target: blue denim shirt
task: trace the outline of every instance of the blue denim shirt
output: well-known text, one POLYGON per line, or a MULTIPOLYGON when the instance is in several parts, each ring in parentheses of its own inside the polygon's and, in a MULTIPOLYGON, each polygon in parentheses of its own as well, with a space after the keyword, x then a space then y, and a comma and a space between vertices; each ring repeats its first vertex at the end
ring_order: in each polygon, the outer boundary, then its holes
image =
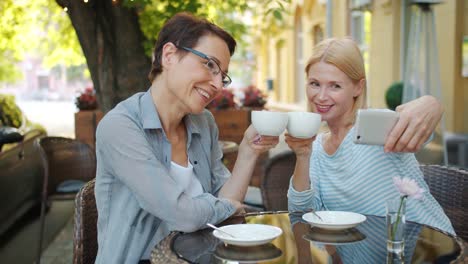
POLYGON ((157 232, 159 225, 164 221, 170 230, 189 232, 204 228, 206 223, 217 223, 227 218, 235 212, 234 206, 225 199, 217 198, 218 193, 230 174, 221 161, 222 151, 218 143, 218 131, 213 116, 206 110, 200 114, 189 114, 184 119, 188 133, 187 146, 188 156, 193 165, 195 174, 203 187, 204 193, 193 198, 182 190, 170 176, 169 171, 171 160, 171 146, 163 130, 157 111, 157 107, 153 102, 150 91, 138 93, 120 103, 100 121, 96 135, 97 172, 95 190, 98 213, 98 252, 96 263, 136 263, 162 239, 163 235, 157 232))

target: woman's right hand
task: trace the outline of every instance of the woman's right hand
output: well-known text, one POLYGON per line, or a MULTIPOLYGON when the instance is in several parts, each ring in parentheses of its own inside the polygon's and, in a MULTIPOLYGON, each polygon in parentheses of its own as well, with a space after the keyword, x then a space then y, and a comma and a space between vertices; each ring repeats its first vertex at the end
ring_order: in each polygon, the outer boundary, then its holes
POLYGON ((297 158, 309 158, 311 154, 312 150, 312 144, 316 137, 317 136, 314 136, 310 138, 297 138, 292 136, 287 133, 285 135, 285 141, 291 150, 295 153, 297 158))
POLYGON ((257 155, 264 153, 275 147, 279 142, 279 136, 261 136, 255 129, 252 124, 251 124, 244 133, 244 137, 239 148, 241 148, 245 141, 245 145, 249 147, 249 149, 257 155))
POLYGON ((309 138, 302 139, 293 137, 287 133, 285 135, 285 141, 291 149, 296 155, 296 162, 294 171, 292 179, 293 188, 299 192, 310 189, 309 170, 310 163, 309 163, 312 150, 312 144, 316 137, 316 136, 309 138))
POLYGON ((236 200, 227 198, 236 209, 236 210, 234 214, 244 214, 245 212, 245 208, 248 207, 244 204, 236 200))

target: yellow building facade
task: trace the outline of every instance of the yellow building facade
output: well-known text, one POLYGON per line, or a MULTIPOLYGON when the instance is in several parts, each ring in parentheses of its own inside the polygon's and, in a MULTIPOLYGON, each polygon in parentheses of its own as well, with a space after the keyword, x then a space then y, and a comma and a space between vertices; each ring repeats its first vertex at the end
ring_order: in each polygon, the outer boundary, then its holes
MULTIPOLYGON (((304 67, 311 54, 313 45, 326 37, 334 37, 351 36, 359 42, 366 61, 368 92, 368 106, 375 108, 386 108, 385 92, 392 83, 403 80, 403 69, 411 9, 415 7, 410 0, 293 0, 285 17, 286 25, 274 34, 260 34, 255 40, 256 66, 255 80, 258 86, 266 90, 269 96, 268 108, 280 110, 307 110, 308 106, 305 94, 305 76, 304 67)), ((463 40, 468 41, 468 0, 446 0, 432 6, 434 11, 442 94, 442 103, 445 108, 445 117, 446 129, 451 132, 468 134, 468 76, 463 77, 463 40)), ((465 64, 468 59, 465 51, 465 64)))

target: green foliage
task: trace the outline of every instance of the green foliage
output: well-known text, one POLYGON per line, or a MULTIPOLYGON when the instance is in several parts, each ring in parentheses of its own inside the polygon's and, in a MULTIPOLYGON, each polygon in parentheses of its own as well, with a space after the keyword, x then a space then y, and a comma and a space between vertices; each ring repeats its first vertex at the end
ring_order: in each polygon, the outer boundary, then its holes
POLYGON ((387 90, 385 96, 387 106, 392 110, 395 110, 397 106, 399 106, 402 102, 403 82, 399 81, 392 84, 387 90))
POLYGON ((37 48, 41 54, 46 55, 44 58, 44 65, 49 68, 51 68, 59 64, 67 66, 75 66, 84 65, 86 62, 79 42, 76 33, 66 12, 53 1, 49 0, 35 0, 34 2, 42 15, 36 17, 36 27, 44 30, 45 34, 41 37, 37 48))
POLYGON ((168 0, 161 0, 157 1, 147 0, 125 0, 124 5, 137 8, 139 16, 140 27, 147 40, 143 44, 147 54, 150 56, 158 34, 164 22, 178 12, 185 11, 190 12, 198 16, 207 18, 231 33, 238 42, 240 50, 243 50, 242 46, 245 46, 245 36, 251 28, 246 22, 243 16, 247 11, 256 16, 258 16, 260 21, 267 21, 264 30, 266 31, 271 30, 273 25, 283 25, 283 15, 286 11, 285 5, 291 2, 288 0, 260 0, 256 1, 248 0, 182 0, 178 1, 168 0))
POLYGON ((67 67, 67 77, 69 81, 80 80, 85 79, 89 79, 89 71, 86 65, 87 64, 82 64, 78 65, 73 65, 69 67, 67 67))
POLYGON ((47 67, 52 67, 57 64, 70 65, 77 65, 84 64, 85 60, 77 38, 75 32, 67 15, 54 1, 48 0, 37 0, 33 1, 17 0, 0 0, 0 81, 7 82, 13 82, 22 77, 16 65, 28 53, 38 57, 44 57, 44 62, 47 67))
POLYGON ((26 118, 18 106, 15 101, 15 97, 12 95, 0 94, 0 127, 5 126, 14 127, 19 129, 21 133, 25 133, 32 130, 39 130, 45 132, 45 128, 41 125, 37 123, 32 122, 26 118))
MULTIPOLYGON (((85 60, 75 32, 66 12, 52 0, 0 0, 0 82, 13 82, 21 78, 21 74, 15 65, 28 53, 38 57, 43 57, 46 67, 52 68, 59 64, 69 67, 74 66, 85 65, 85 60)), ((177 1, 169 0, 122 0, 121 2, 124 6, 136 8, 139 19, 140 27, 146 39, 142 44, 149 58, 157 35, 165 21, 176 13, 182 11, 187 11, 206 18, 221 26, 233 35, 238 42, 238 51, 236 55, 244 56, 246 51, 245 44, 253 42, 245 35, 256 35, 256 32, 248 32, 256 27, 256 22, 260 25, 262 34, 273 34, 278 31, 277 29, 285 26, 284 15, 291 0, 181 0, 177 1), (246 21, 246 14, 252 14, 253 25, 246 21)), ((79 66, 73 70, 79 70, 79 66)))
POLYGON ((167 0, 155 1, 139 0, 132 1, 128 0, 124 3, 128 6, 135 6, 139 11, 139 19, 140 27, 146 39, 145 43, 143 44, 147 54, 150 56, 158 34, 165 21, 177 13, 184 11, 192 13, 198 16, 204 17, 222 27, 233 35, 238 40, 242 40, 241 36, 246 33, 246 26, 238 16, 248 8, 247 0, 240 0, 236 1, 232 0, 185 0, 177 1, 167 0))
POLYGON ((8 126, 18 128, 20 128, 23 122, 23 115, 19 107, 16 105, 14 96, 10 95, 0 94, 0 126, 8 126))
POLYGON ((22 51, 25 44, 18 32, 24 31, 27 28, 22 20, 26 18, 22 17, 26 11, 24 6, 15 5, 12 0, 2 0, 0 3, 0 81, 13 82, 21 77, 21 74, 15 64, 21 60, 23 56, 23 52, 22 51))
POLYGON ((256 33, 253 33, 253 35, 260 36, 266 35, 271 36, 276 36, 286 28, 288 27, 288 23, 284 18, 284 14, 290 14, 289 6, 290 7, 291 0, 264 0, 262 1, 251 1, 249 7, 253 14, 254 22, 253 28, 257 29, 260 32, 256 33))

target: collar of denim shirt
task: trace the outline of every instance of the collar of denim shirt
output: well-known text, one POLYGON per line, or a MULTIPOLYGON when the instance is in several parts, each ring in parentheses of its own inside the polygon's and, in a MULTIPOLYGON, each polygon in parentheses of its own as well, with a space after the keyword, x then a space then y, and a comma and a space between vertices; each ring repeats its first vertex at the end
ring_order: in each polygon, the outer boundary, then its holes
MULTIPOLYGON (((153 102, 150 90, 149 88, 148 91, 144 93, 141 99, 140 112, 141 110, 143 129, 163 129, 157 110, 157 105, 153 102)), ((189 133, 194 134, 194 133, 199 134, 201 130, 199 122, 196 122, 197 115, 193 114, 189 114, 184 117, 184 121, 189 133)))

